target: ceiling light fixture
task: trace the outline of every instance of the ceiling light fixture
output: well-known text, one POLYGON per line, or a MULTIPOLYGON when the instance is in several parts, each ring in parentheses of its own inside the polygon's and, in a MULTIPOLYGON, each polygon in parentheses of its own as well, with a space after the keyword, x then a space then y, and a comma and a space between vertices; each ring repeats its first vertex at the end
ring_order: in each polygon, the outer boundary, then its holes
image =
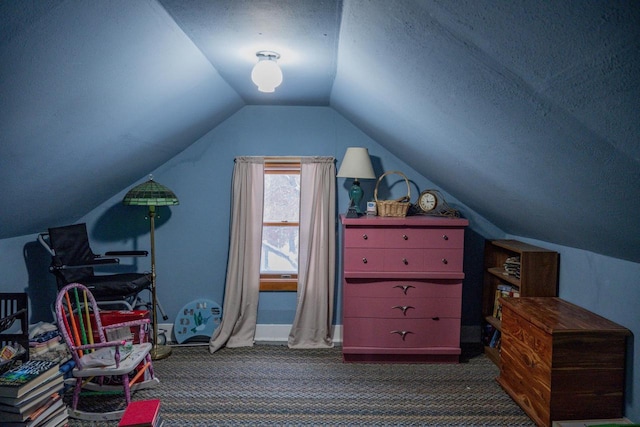
POLYGON ((252 80, 257 86, 259 91, 267 93, 272 93, 281 84, 283 79, 282 73, 276 61, 280 58, 280 54, 272 51, 259 51, 255 54, 258 58, 258 63, 253 68, 251 75, 252 80))

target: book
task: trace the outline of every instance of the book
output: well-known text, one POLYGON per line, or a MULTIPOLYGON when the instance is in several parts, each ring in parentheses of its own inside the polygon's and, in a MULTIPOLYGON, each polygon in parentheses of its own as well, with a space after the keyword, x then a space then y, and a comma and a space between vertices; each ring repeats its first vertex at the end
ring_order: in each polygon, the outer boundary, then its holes
POLYGON ((9 412, 26 412, 41 401, 47 398, 47 396, 64 388, 64 379, 62 373, 47 380, 20 397, 0 397, 0 411, 9 412))
POLYGON ((44 400, 39 401, 37 405, 28 411, 23 413, 5 412, 0 412, 0 418, 6 422, 14 422, 18 421, 25 422, 34 420, 38 418, 44 413, 50 414, 54 412, 57 407, 61 405, 57 403, 62 401, 60 394, 57 392, 46 396, 44 400), (47 411, 51 406, 54 409, 47 411))
POLYGON ((23 421, 3 422, 2 427, 35 427, 59 425, 63 421, 68 419, 68 413, 67 408, 62 399, 59 399, 58 401, 41 412, 39 413, 37 417, 23 421))
POLYGON ((156 427, 158 424, 160 405, 160 400, 158 399, 135 401, 130 403, 126 409, 117 427, 156 427))
POLYGON ((0 376, 0 396, 5 397, 10 397, 19 398, 39 385, 59 373, 58 363, 49 361, 37 360, 30 360, 22 364, 7 371, 0 376))

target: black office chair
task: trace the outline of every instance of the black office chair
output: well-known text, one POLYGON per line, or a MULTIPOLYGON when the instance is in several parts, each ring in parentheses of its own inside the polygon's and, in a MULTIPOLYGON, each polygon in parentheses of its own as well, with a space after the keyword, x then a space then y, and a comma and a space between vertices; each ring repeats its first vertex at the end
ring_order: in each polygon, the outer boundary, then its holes
POLYGON ((48 251, 52 257, 52 262, 49 269, 56 277, 58 291, 70 283, 80 283, 88 287, 101 307, 109 307, 120 306, 127 310, 132 310, 142 306, 146 309, 151 309, 151 302, 145 302, 140 295, 143 291, 151 289, 152 280, 151 273, 124 273, 96 275, 93 267, 120 263, 118 257, 143 257, 148 255, 148 251, 111 251, 101 255, 94 254, 90 247, 85 223, 60 227, 49 228, 47 232, 39 234, 38 240, 48 251))

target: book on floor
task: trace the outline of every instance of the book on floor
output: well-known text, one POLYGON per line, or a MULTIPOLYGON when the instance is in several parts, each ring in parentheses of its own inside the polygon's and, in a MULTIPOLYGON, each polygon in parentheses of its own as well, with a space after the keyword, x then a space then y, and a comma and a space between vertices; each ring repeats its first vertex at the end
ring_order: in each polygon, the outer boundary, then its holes
POLYGON ((160 418, 159 414, 160 406, 160 399, 151 399, 153 400, 132 401, 127 407, 117 427, 156 427, 160 418))
POLYGON ((31 390, 19 397, 0 397, 0 411, 8 412, 23 413, 32 409, 54 392, 58 392, 62 390, 64 386, 63 381, 63 375, 59 374, 38 385, 31 390))
POLYGON ((23 421, 21 422, 31 421, 39 418, 45 413, 48 415, 54 412, 62 403, 62 399, 60 393, 54 393, 47 396, 44 400, 39 402, 39 405, 32 408, 29 411, 21 413, 7 412, 0 412, 0 418, 6 422, 10 422, 23 421))
POLYGON ((67 408, 62 399, 61 399, 56 402, 56 404, 51 406, 41 413, 37 418, 29 419, 24 421, 8 422, 3 422, 2 427, 31 427, 54 426, 60 425, 62 421, 66 421, 68 418, 68 413, 67 408))
POLYGON ((7 397, 20 397, 48 379, 59 373, 58 363, 54 362, 41 360, 30 360, 18 366, 3 373, 0 377, 0 396, 7 397))

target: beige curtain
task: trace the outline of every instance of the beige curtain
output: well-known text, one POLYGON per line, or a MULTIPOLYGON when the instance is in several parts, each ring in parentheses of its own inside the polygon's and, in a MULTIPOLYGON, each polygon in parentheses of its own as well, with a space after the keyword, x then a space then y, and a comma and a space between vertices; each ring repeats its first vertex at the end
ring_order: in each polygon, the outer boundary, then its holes
POLYGON ((322 158, 302 158, 301 170, 300 227, 298 291, 296 314, 288 339, 288 347, 293 348, 307 348, 332 347, 331 328, 332 323, 335 277, 335 208, 335 169, 334 158, 320 157, 322 158))
POLYGON ((231 234, 222 321, 211 337, 209 347, 211 354, 223 346, 232 347, 252 346, 254 342, 259 294, 261 245, 262 233, 263 179, 264 163, 262 158, 248 157, 237 157, 235 161, 233 176, 231 223, 231 234))
MULTIPOLYGON (((301 159, 301 189, 298 298, 295 318, 288 339, 288 345, 292 348, 332 347, 331 330, 335 276, 335 160, 331 157, 306 157, 301 159)), ((252 346, 254 342, 259 295, 260 266, 264 172, 264 157, 237 157, 235 163, 233 181, 231 235, 222 321, 210 339, 209 349, 212 354, 223 346, 232 347, 252 346)))

